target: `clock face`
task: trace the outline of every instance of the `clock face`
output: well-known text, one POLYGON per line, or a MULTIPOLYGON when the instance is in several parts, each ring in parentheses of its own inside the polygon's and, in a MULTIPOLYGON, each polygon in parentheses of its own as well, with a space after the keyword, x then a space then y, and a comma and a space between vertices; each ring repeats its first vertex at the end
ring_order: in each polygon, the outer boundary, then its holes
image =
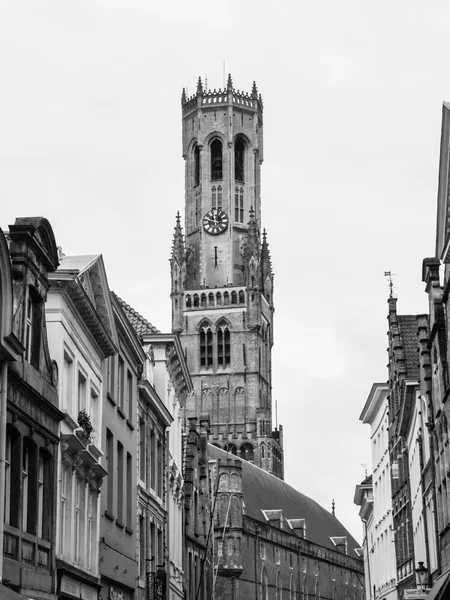
POLYGON ((217 235, 223 233, 227 229, 228 225, 228 217, 224 211, 214 208, 206 214, 203 219, 203 224, 204 230, 208 233, 212 235, 217 235))

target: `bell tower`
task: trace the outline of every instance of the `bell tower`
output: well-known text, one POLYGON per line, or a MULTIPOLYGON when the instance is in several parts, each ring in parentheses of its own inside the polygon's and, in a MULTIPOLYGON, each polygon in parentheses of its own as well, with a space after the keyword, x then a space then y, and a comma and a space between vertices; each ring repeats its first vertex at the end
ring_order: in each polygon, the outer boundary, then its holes
POLYGON ((254 83, 250 94, 235 89, 229 75, 226 88, 212 91, 205 90, 199 77, 196 93, 189 98, 183 89, 182 97, 183 157, 185 161, 185 237, 181 227, 181 217, 177 215, 171 259, 172 329, 180 334, 194 386, 194 394, 187 399, 187 417, 199 417, 203 413, 211 416, 210 442, 283 478, 282 427, 272 430, 271 353, 273 342, 273 275, 266 232, 261 230, 260 170, 263 159, 263 102, 254 83))

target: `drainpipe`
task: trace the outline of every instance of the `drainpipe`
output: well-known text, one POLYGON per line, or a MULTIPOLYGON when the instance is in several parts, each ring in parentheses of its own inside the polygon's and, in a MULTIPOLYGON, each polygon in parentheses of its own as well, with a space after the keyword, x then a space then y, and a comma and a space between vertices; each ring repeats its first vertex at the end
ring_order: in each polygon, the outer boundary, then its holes
POLYGON ((7 410, 7 374, 8 366, 5 360, 0 367, 0 585, 3 580, 3 551, 4 529, 4 507, 5 485, 5 470, 6 436, 7 410))
MULTIPOLYGON (((421 484, 422 506, 422 515, 424 527, 425 544, 426 564, 429 570, 429 575, 431 578, 430 557, 429 543, 428 534, 429 536, 427 517, 425 497, 426 490, 425 489, 424 459, 423 441, 423 437, 421 434, 418 438, 419 452, 419 460, 420 470, 421 484)), ((430 461, 434 459, 431 456, 430 461)), ((421 428, 423 432, 423 424, 421 428)), ((422 414, 421 419, 422 421, 422 414)))

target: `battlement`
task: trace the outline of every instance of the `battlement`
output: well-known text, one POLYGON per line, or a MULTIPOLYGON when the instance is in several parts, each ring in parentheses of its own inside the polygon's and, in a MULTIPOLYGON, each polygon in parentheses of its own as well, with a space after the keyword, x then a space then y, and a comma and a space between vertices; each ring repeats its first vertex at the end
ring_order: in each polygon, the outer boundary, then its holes
POLYGON ((232 105, 241 108, 245 108, 252 111, 259 111, 262 115, 263 107, 262 95, 257 92, 256 84, 253 83, 251 94, 235 89, 232 84, 231 74, 228 78, 227 87, 222 89, 204 90, 201 78, 198 81, 196 93, 189 97, 186 96, 186 92, 183 87, 181 102, 183 114, 187 114, 200 107, 223 106, 232 105))

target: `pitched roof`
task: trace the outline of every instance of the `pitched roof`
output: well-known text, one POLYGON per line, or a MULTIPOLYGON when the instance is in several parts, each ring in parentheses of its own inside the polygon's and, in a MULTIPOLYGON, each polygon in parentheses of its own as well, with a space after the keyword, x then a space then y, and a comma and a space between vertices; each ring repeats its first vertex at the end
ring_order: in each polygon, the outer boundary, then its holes
MULTIPOLYGON (((349 557, 358 558, 357 553, 353 551, 361 546, 352 536, 334 515, 322 507, 315 501, 298 491, 282 480, 254 465, 242 459, 242 488, 245 505, 245 514, 262 522, 267 523, 262 511, 281 509, 284 520, 291 519, 306 519, 306 539, 330 549, 337 550, 335 545, 329 537, 346 537, 349 557)), ((218 459, 226 459, 228 453, 209 443, 209 453, 211 458, 218 459)), ((291 532, 289 525, 285 524, 285 531, 291 532)))
POLYGON ((136 333, 140 337, 144 335, 144 334, 161 333, 160 331, 128 304, 123 300, 116 294, 115 295, 127 318, 136 333))
POLYGON ((417 315, 398 315, 398 322, 401 335, 402 343, 406 366, 406 373, 407 377, 418 378, 419 376, 418 338, 417 336, 418 328, 417 315))

